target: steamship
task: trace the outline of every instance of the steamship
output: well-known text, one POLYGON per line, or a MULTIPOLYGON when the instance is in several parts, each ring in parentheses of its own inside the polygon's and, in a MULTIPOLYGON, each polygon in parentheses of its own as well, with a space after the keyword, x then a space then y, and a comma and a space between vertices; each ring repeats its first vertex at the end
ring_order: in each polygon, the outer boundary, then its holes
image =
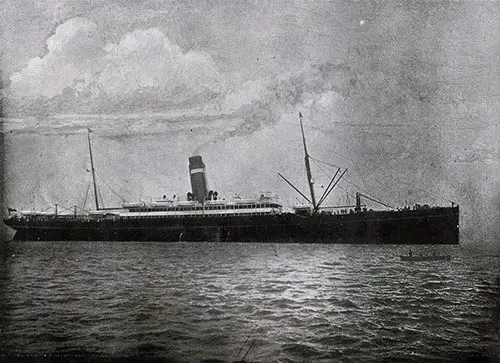
POLYGON ((125 203, 116 208, 103 208, 99 204, 89 129, 88 140, 95 205, 95 210, 89 211, 84 210, 58 211, 57 204, 52 212, 20 211, 9 209, 9 216, 3 220, 5 224, 15 230, 14 240, 102 241, 153 241, 176 242, 202 241, 225 242, 322 243, 397 244, 459 244, 459 206, 453 203, 451 207, 433 207, 426 205, 418 205, 396 209, 378 210, 367 209, 361 202, 362 197, 384 204, 368 195, 356 193, 356 204, 324 209, 322 204, 346 172, 338 169, 322 196, 317 200, 314 187, 301 114, 299 114, 304 151, 304 158, 310 195, 306 196, 282 175, 277 174, 304 198, 309 204, 296 206, 291 210, 287 210, 269 195, 262 195, 256 199, 221 199, 218 193, 208 189, 205 174, 205 165, 200 155, 189 157, 189 170, 191 191, 187 193, 186 200, 170 199, 165 196, 149 202, 125 203))

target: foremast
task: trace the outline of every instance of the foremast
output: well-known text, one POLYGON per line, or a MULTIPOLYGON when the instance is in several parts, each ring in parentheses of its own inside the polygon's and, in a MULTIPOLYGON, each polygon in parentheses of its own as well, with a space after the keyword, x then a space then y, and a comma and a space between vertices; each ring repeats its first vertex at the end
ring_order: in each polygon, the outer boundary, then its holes
POLYGON ((306 142, 303 125, 301 112, 299 112, 299 116, 303 143, 305 157, 304 158, 307 177, 310 191, 311 201, 313 207, 313 211, 317 211, 318 207, 316 202, 314 190, 314 182, 312 176, 310 165, 309 156, 307 149, 306 142))
POLYGON ((88 142, 90 159, 92 176, 93 186, 95 201, 96 210, 99 210, 98 194, 96 181, 94 164, 93 161, 93 157, 91 145, 90 135, 91 131, 89 127, 88 130, 88 142))

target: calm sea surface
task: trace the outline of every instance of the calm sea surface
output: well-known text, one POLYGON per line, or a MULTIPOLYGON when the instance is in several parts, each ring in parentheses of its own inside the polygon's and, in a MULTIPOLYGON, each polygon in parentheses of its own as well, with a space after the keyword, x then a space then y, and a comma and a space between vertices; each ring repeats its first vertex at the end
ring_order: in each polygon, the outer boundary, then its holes
POLYGON ((71 242, 6 242, 1 246, 0 275, 0 353, 5 361, 18 357, 55 359, 112 360, 126 357, 174 362, 280 362, 461 361, 474 356, 479 359, 499 357, 500 302, 499 281, 500 256, 465 247, 413 247, 413 253, 451 253, 452 261, 414 263, 400 262, 399 255, 408 253, 408 247, 399 246, 264 244, 71 242))

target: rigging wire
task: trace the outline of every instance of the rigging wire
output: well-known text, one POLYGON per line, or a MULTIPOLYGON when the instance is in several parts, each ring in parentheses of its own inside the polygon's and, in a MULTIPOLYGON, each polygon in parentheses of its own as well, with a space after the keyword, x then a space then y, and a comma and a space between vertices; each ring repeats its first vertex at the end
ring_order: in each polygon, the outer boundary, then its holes
MULTIPOLYGON (((109 188, 111 192, 119 198, 122 202, 126 200, 114 190, 104 179, 102 175, 98 172, 97 173, 97 174, 100 180, 109 188)), ((102 202, 102 197, 100 194, 100 196, 102 202)))
POLYGON ((100 189, 98 189, 98 193, 101 204, 101 209, 104 208, 104 204, 100 189))
POLYGON ((83 202, 82 207, 83 210, 85 210, 86 205, 89 191, 90 187, 90 181, 87 185, 87 187, 83 202))
MULTIPOLYGON (((107 186, 111 189, 115 188, 115 192, 117 190, 122 193, 127 194, 128 194, 128 191, 122 187, 118 185, 111 180, 107 179, 109 180, 104 179, 103 173, 102 175, 97 169, 96 172, 101 179, 104 183, 107 183, 107 186)), ((148 174, 142 173, 140 174, 147 176, 148 176, 148 174)))
POLYGON ((383 199, 381 198, 380 198, 372 193, 360 187, 349 180, 350 179, 345 178, 344 180, 348 183, 354 186, 369 196, 376 199, 381 200, 383 199))
POLYGON ((47 211, 53 208, 55 206, 52 206, 48 207, 40 211, 40 213, 46 212, 47 211))
MULTIPOLYGON (((326 177, 330 178, 330 176, 320 165, 316 165, 321 172, 323 172, 323 173, 326 177)), ((338 183, 341 180, 338 180, 334 187, 338 187, 337 186, 341 189, 345 191, 343 188, 342 189, 338 183)), ((326 163, 325 163, 323 163, 331 166, 333 165, 326 163)), ((323 201, 327 198, 323 198, 322 202, 325 202, 323 201)), ((338 167, 338 169, 339 170, 342 168, 340 167, 338 167)), ((338 171, 335 175, 335 177, 338 173, 338 171)), ((330 189, 330 193, 333 189, 333 187, 331 191, 330 189)), ((349 204, 349 203, 350 202, 346 203, 349 204)), ((346 169, 345 167, 344 169, 346 169)), ((328 190, 328 187, 327 188, 328 190)))
MULTIPOLYGON (((357 189, 361 191, 370 197, 380 200, 382 200, 382 198, 380 198, 371 192, 370 192, 363 188, 350 181, 348 178, 344 177, 341 181, 345 181, 350 184, 357 188, 357 189)), ((325 171, 325 170, 318 165, 317 165, 320 170, 328 177, 329 176, 325 171)), ((345 189, 341 188, 341 189, 345 191, 345 189)), ((339 187, 340 189, 340 185, 338 185, 339 187)), ((353 196, 352 193, 351 196, 353 196)))
POLYGON ((341 179, 346 172, 347 174, 347 169, 344 170, 338 178, 336 181, 335 179, 341 170, 341 168, 338 168, 335 174, 331 179, 326 189, 320 199, 320 200, 317 205, 321 205, 324 201, 330 194, 341 179))
MULTIPOLYGON (((421 192, 429 197, 435 201, 439 199, 437 196, 424 189, 419 187, 403 181, 393 176, 386 174, 375 168, 365 164, 364 163, 363 167, 369 170, 386 180, 390 179, 400 185, 403 185, 411 189, 415 189, 421 192)), ((391 189, 391 186, 388 185, 379 180, 381 178, 376 178, 375 181, 386 188, 391 189)), ((351 158, 344 156, 347 159, 356 164, 359 163, 351 158)), ((353 150, 350 150, 358 155, 362 157, 362 155, 353 150)), ((362 174, 359 175, 362 177, 362 174)), ((366 185, 366 180, 365 183, 366 185)))
MULTIPOLYGON (((385 180, 390 179, 401 185, 405 186, 412 189, 417 190, 429 197, 436 202, 442 198, 427 190, 403 181, 393 176, 384 173, 380 171, 366 165, 362 166, 369 169, 373 172, 379 176, 383 177, 385 180)), ((376 180, 377 182, 387 188, 392 189, 389 185, 382 183, 377 177, 376 180)), ((345 158, 349 160, 355 164, 359 164, 359 162, 352 159, 344 155, 344 159, 345 158)), ((354 150, 349 150, 352 152, 363 158, 366 156, 364 156, 354 150)), ((347 140, 346 138, 342 137, 337 134, 336 137, 344 140, 349 142, 352 140, 347 140)), ((396 126, 394 125, 384 124, 380 124, 379 127, 386 126, 396 126)), ((306 128, 310 126, 305 125, 306 128)), ((370 124, 369 126, 374 126, 370 124)), ((322 162, 326 164, 328 163, 322 162)))
POLYGON ((338 185, 338 188, 345 192, 347 195, 347 205, 350 205, 350 202, 349 197, 353 198, 354 199, 355 199, 355 195, 350 193, 349 191, 340 185, 338 185))
POLYGON ((68 211, 73 213, 75 208, 80 209, 82 211, 86 211, 86 210, 81 208, 76 205, 69 207, 63 206, 65 205, 57 204, 59 208, 60 206, 63 211, 68 211))
POLYGON ((325 162, 315 158, 311 156, 310 155, 310 159, 311 159, 319 163, 330 166, 336 168, 346 168, 344 167, 343 167, 330 163, 325 162))

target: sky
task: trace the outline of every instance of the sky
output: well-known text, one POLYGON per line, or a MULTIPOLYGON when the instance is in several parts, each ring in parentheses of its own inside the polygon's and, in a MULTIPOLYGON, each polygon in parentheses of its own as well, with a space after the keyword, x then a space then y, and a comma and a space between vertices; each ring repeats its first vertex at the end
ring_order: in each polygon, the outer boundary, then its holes
POLYGON ((331 197, 331 204, 342 203, 359 188, 394 206, 413 203, 449 205, 449 200, 461 205, 462 235, 468 240, 495 243, 500 223, 500 134, 498 118, 500 107, 500 2, 490 1, 200 1, 6 0, 0 4, 1 36, 4 46, 0 57, 3 109, 5 204, 40 209, 57 202, 67 205, 81 204, 89 184, 86 127, 90 127, 103 198, 108 205, 119 203, 118 195, 127 200, 145 199, 165 194, 185 195, 189 188, 186 159, 195 153, 204 156, 210 187, 229 197, 236 193, 251 197, 266 191, 277 192, 285 205, 302 201, 275 173, 280 172, 300 188, 306 190, 298 112, 302 113, 318 191, 325 186, 335 169, 317 160, 347 168, 348 174, 331 197))

